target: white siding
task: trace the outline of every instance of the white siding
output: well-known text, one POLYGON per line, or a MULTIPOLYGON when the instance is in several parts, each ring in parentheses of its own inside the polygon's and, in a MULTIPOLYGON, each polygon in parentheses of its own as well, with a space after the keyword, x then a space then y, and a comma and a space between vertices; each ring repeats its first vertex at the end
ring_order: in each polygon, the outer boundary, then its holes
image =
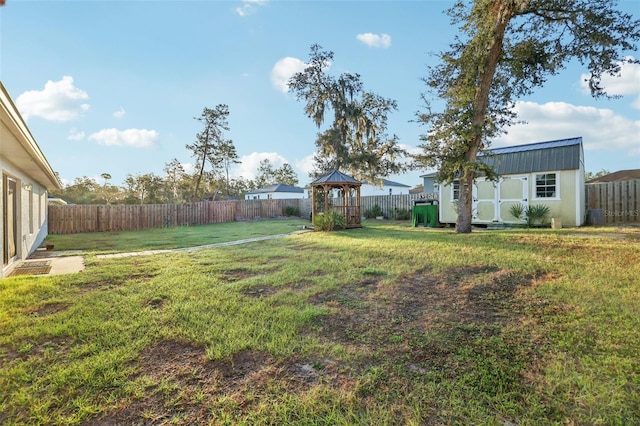
MULTIPOLYGON (((46 189, 9 163, 6 158, 0 156, 0 168, 2 175, 7 176, 16 181, 16 196, 18 201, 16 215, 17 224, 16 235, 16 260, 25 260, 43 241, 47 234, 46 207, 46 189)), ((0 221, 0 234, 4 239, 4 228, 3 221, 0 221)), ((0 259, 4 259, 4 242, 0 247, 0 259)), ((0 208, 4 211, 3 201, 4 196, 0 196, 0 208)), ((3 195, 4 187, 0 182, 0 194, 3 195)), ((9 262, 5 267, 13 265, 9 262)))
POLYGON ((407 186, 393 186, 385 185, 381 187, 369 184, 363 184, 361 187, 361 196, 391 195, 399 195, 408 194, 411 188, 407 186))

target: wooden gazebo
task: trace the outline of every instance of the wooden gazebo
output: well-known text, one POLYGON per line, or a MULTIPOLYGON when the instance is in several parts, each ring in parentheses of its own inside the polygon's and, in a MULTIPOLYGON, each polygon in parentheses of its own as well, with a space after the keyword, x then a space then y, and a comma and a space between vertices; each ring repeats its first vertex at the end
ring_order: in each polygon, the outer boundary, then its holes
POLYGON ((347 228, 362 228, 361 215, 360 194, 361 182, 337 170, 334 170, 328 174, 317 179, 311 182, 312 217, 316 217, 316 215, 331 211, 335 211, 341 214, 345 219, 345 224, 347 228))

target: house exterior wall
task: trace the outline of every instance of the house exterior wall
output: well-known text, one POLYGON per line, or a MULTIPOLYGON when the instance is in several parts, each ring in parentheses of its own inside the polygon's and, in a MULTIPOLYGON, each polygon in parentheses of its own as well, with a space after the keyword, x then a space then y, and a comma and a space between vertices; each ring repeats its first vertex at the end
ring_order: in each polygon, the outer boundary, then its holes
MULTIPOLYGON (((15 262, 26 259, 44 240, 47 234, 47 189, 15 167, 4 157, 0 157, 0 169, 4 177, 14 180, 16 184, 17 211, 15 212, 16 218, 16 256, 8 261, 7 265, 3 265, 3 271, 0 275, 1 278, 11 272, 15 262)), ((4 184, 0 184, 0 207, 4 213, 5 188, 4 184)), ((0 246, 0 259, 5 259, 5 241, 0 246)), ((0 224, 0 235, 5 236, 4 219, 0 224)))
POLYGON ((43 241, 47 234, 47 190, 61 188, 60 182, 45 157, 1 81, 0 82, 0 208, 3 214, 3 219, 0 223, 0 258, 2 262, 0 269, 0 277, 7 276, 13 269, 16 263, 27 258, 43 241), (9 196, 7 189, 11 189, 11 203, 7 203, 9 196))
POLYGON ((361 184, 361 196, 366 196, 389 195, 399 195, 408 194, 411 188, 408 186, 395 186, 385 185, 381 187, 375 185, 367 184, 361 184))
POLYGON ((434 193, 438 192, 437 189, 437 185, 435 181, 435 177, 433 176, 426 176, 424 177, 423 178, 423 192, 426 193, 434 193))
MULTIPOLYGON (((561 218, 563 226, 571 227, 583 225, 585 220, 585 195, 584 170, 582 166, 576 170, 546 171, 542 174, 554 174, 556 178, 556 195, 552 197, 540 197, 536 195, 537 190, 536 177, 539 173, 531 173, 502 176, 498 184, 479 177, 474 186, 474 199, 473 224, 488 224, 493 223, 516 224, 526 222, 515 218, 509 212, 511 205, 521 203, 526 206, 541 204, 548 206, 550 210, 548 219, 555 218, 561 218)), ((457 203, 453 198, 452 184, 441 184, 439 190, 439 219, 441 223, 455 223, 457 218, 457 203)))

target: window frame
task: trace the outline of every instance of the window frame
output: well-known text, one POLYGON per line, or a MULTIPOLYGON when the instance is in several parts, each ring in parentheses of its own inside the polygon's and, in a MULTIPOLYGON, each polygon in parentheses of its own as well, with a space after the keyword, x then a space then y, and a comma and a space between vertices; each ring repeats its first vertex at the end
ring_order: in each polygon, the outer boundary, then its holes
POLYGON ((535 173, 534 178, 533 199, 538 200, 560 200, 560 174, 557 172, 544 172, 542 173, 535 173), (552 186, 554 189, 554 195, 552 196, 539 195, 539 189, 540 187, 543 194, 545 191, 547 194, 552 186), (547 182, 551 179, 548 178, 549 175, 553 175, 554 179, 553 186, 547 182), (543 183, 539 186, 539 177, 543 177, 545 179, 543 183))
POLYGON ((451 184, 451 201, 459 201, 460 191, 460 180, 456 179, 451 184))

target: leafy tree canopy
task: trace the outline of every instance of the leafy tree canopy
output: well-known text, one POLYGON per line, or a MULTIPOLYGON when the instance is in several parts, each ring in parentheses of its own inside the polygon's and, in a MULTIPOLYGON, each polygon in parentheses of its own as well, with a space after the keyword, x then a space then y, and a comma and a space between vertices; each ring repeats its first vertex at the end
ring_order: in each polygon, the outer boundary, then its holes
POLYGON ((589 86, 594 97, 608 96, 600 80, 604 74, 617 75, 624 61, 636 61, 625 55, 635 50, 640 34, 640 23, 630 15, 617 10, 615 0, 477 0, 473 1, 457 1, 448 12, 454 25, 459 25, 460 33, 446 51, 438 53, 439 63, 429 69, 424 81, 428 89, 422 97, 425 102, 425 111, 417 113, 417 121, 428 126, 428 132, 421 137, 423 153, 416 158, 422 165, 438 168, 438 179, 445 182, 460 179, 457 232, 471 232, 472 187, 475 177, 481 172, 495 178, 492 170, 477 162, 477 155, 489 147, 491 140, 502 133, 517 120, 513 107, 516 100, 533 93, 535 89, 544 85, 548 78, 561 72, 571 60, 576 60, 589 70, 589 86), (443 100, 445 105, 442 109, 435 109, 431 103, 432 98, 443 100))
POLYGON ((334 169, 341 169, 360 179, 376 182, 389 175, 405 171, 409 167, 403 160, 407 153, 399 146, 397 136, 387 134, 387 116, 398 108, 395 100, 385 98, 371 92, 365 91, 359 74, 345 73, 336 78, 328 74, 327 71, 333 59, 333 52, 323 50, 321 46, 316 44, 311 47, 310 59, 304 71, 295 74, 289 81, 289 87, 298 100, 306 101, 304 112, 320 128, 328 111, 333 111, 333 119, 328 129, 318 134, 316 142, 317 151, 314 157, 314 174, 325 173, 334 169))

